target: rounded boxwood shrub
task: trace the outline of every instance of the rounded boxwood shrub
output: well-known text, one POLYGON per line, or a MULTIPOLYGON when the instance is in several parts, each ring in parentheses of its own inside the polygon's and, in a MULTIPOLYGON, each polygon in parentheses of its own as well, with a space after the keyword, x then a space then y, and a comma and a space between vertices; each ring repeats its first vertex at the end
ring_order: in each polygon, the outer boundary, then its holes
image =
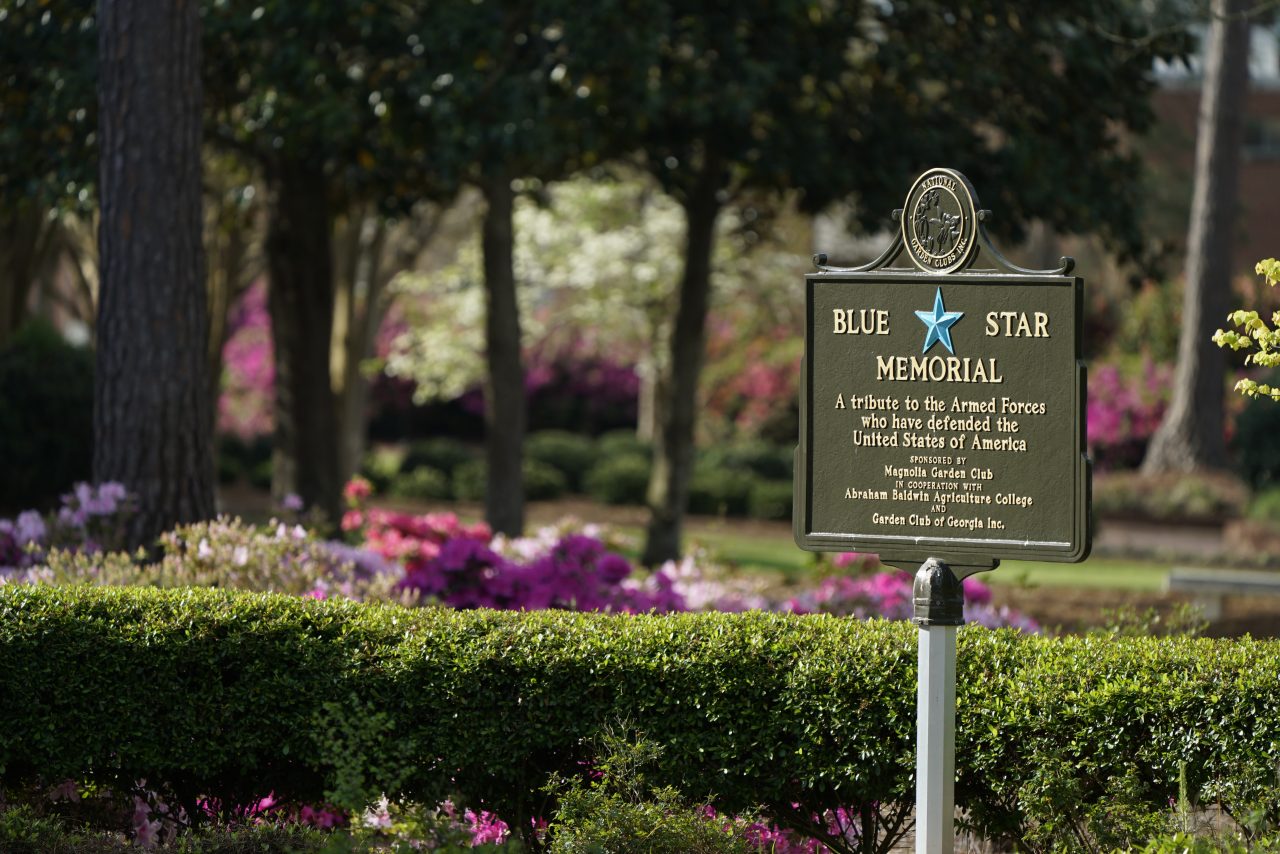
POLYGON ((752 485, 749 497, 748 515, 753 518, 772 520, 790 520, 792 516, 793 494, 793 485, 791 481, 773 480, 757 480, 752 485))
POLYGON ((730 468, 712 468, 701 464, 695 470, 690 482, 688 508, 690 513, 708 515, 744 516, 747 512, 750 495, 755 479, 747 472, 730 468))
POLYGON ((700 460, 710 467, 721 468, 731 468, 750 472, 757 477, 769 480, 787 480, 793 476, 794 446, 790 447, 776 445, 760 440, 741 443, 708 449, 700 454, 700 460))
POLYGON ((249 482, 255 489, 264 490, 270 490, 272 485, 273 475, 273 464, 271 459, 268 459, 255 464, 248 470, 248 478, 249 482))
POLYGON ((0 460, 4 460, 0 483, 0 516, 26 509, 51 507, 75 482, 90 480, 92 468, 93 354, 86 348, 71 346, 47 321, 35 320, 20 328, 9 347, 0 353, 0 460))
POLYGON ((410 471, 426 465, 452 477, 459 466, 479 459, 478 453, 470 447, 456 439, 446 438, 434 438, 413 443, 401 462, 400 471, 410 471))
POLYGON ((633 430, 615 430, 604 433, 597 439, 596 444, 599 459, 626 456, 640 456, 649 461, 652 457, 652 448, 650 444, 640 441, 633 430))
POLYGON ((603 503, 614 505, 643 504, 646 498, 651 465, 647 458, 638 454, 631 453, 618 456, 603 458, 586 476, 585 485, 588 495, 603 503))
POLYGON ((526 498, 530 500, 552 500, 562 497, 568 490, 568 480, 564 474, 554 466, 535 459, 526 459, 523 464, 524 490, 526 498))
POLYGON ((426 466, 421 466, 411 471, 397 475, 391 481, 388 492, 395 497, 425 500, 446 500, 453 496, 448 476, 439 470, 426 466))
POLYGON ((232 483, 243 478, 262 488, 270 488, 270 467, 273 451, 272 439, 268 436, 245 438, 232 434, 220 436, 217 443, 217 464, 220 481, 224 483, 232 483), (254 472, 267 463, 265 485, 260 485, 261 473, 254 472))
POLYGON ((584 477, 597 460, 597 450, 593 441, 588 437, 564 431, 550 430, 533 434, 526 440, 525 453, 530 459, 553 467, 564 476, 568 489, 577 492, 582 490, 584 477))
POLYGON ((410 471, 402 466, 402 459, 406 455, 393 446, 372 447, 364 456, 361 467, 361 474, 370 481, 376 491, 381 493, 389 489, 393 480, 403 471, 410 471))
POLYGON ((244 471, 239 460, 224 454, 218 453, 216 460, 216 471, 219 484, 228 485, 238 482, 244 475, 244 471))
POLYGON ((1249 518, 1278 525, 1280 525, 1280 487, 1273 487, 1255 495, 1250 503, 1248 510, 1249 518))
POLYGON ((487 465, 483 460, 475 459, 457 465, 452 474, 452 486, 454 497, 464 501, 482 501, 485 497, 487 481, 487 465))
MULTIPOLYGON (((552 500, 563 496, 567 491, 566 477, 554 468, 536 460, 526 459, 522 465, 525 497, 530 500, 552 500)), ((475 460, 458 466, 453 477, 453 493, 459 499, 469 501, 484 501, 487 489, 487 464, 482 460, 475 460)))

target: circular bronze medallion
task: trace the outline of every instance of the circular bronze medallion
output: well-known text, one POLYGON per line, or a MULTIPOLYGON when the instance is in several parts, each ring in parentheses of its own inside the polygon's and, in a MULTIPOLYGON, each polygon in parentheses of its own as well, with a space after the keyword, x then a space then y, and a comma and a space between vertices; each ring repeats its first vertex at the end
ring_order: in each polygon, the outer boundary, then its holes
POLYGON ((975 194, 967 179, 954 169, 936 168, 924 172, 911 187, 904 208, 901 224, 904 245, 913 262, 926 272, 947 273, 963 268, 972 257, 976 244, 977 219, 975 194))

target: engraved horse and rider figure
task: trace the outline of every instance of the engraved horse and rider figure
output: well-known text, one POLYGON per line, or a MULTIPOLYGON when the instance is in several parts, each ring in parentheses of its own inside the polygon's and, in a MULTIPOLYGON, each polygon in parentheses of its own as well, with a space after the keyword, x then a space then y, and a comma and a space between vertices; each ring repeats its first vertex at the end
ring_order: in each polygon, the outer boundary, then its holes
POLYGON ((963 229, 961 213, 949 213, 943 208, 941 192, 937 187, 924 192, 919 199, 914 212, 914 234, 925 251, 932 255, 944 255, 952 249, 961 236, 963 229))

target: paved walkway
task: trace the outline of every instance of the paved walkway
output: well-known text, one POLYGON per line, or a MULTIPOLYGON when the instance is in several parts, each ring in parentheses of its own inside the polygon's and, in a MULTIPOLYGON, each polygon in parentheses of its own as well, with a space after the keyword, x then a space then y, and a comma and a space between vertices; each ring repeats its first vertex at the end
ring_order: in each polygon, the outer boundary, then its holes
POLYGON ((1098 553, 1168 556, 1175 559, 1192 559, 1211 560, 1221 558, 1225 552, 1222 528, 1216 525, 1173 524, 1157 522, 1101 519, 1095 534, 1094 551, 1098 553))

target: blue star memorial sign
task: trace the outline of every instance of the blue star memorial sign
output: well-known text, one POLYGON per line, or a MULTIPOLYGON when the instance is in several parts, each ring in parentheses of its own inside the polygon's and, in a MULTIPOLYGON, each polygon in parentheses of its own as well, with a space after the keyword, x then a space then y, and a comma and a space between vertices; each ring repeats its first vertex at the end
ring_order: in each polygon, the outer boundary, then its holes
POLYGON ((925 324, 927 331, 922 353, 927 353, 933 344, 941 342, 951 354, 955 354, 950 335, 950 327, 963 316, 963 312, 946 312, 940 287, 936 291, 934 306, 932 311, 915 311, 916 316, 925 324))

